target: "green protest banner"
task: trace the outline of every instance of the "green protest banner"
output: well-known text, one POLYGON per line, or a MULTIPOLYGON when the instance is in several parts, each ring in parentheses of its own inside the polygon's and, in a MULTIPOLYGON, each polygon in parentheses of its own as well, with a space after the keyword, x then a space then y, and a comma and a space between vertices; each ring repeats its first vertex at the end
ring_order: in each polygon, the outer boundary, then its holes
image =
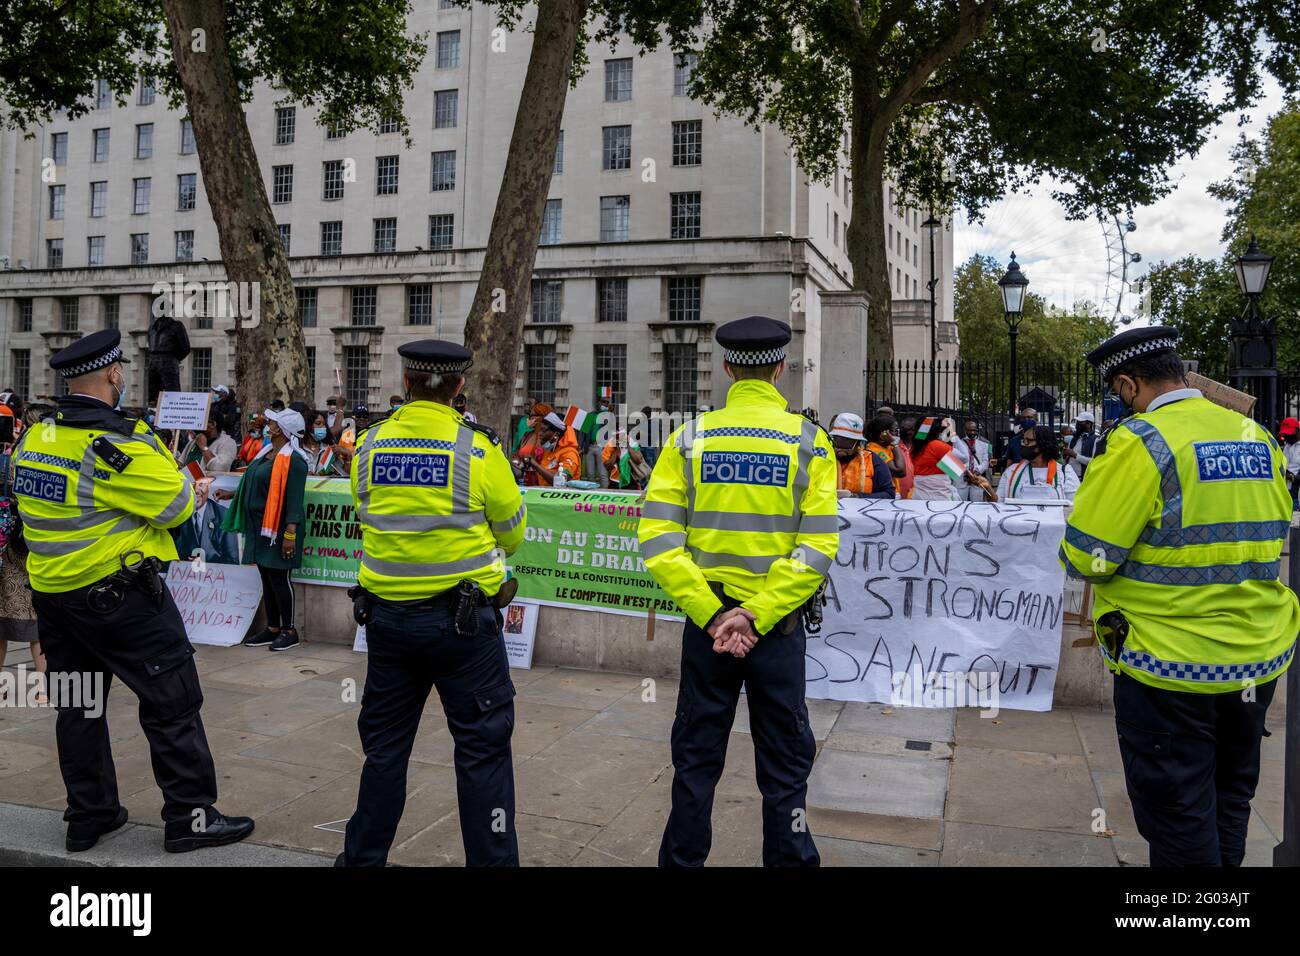
POLYGON ((346 479, 309 478, 306 485, 304 500, 306 514, 305 527, 299 531, 304 536, 302 565, 293 575, 293 580, 306 583, 348 587, 355 584, 362 554, 361 529, 355 513, 349 483, 346 479))

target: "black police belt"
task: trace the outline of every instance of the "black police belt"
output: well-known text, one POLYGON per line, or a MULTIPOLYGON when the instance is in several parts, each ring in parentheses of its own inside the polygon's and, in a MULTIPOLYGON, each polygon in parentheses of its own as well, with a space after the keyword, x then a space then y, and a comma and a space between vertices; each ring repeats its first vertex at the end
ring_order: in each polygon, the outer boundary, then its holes
POLYGON ((359 584, 349 589, 347 593, 353 600, 354 620, 360 625, 368 624, 372 616, 373 608, 378 605, 405 610, 444 609, 453 614, 457 633, 465 638, 478 634, 478 619, 475 612, 480 608, 490 606, 501 609, 512 601, 518 588, 518 579, 512 578, 503 582, 496 595, 487 595, 476 581, 463 580, 451 588, 426 598, 406 601, 396 601, 373 594, 359 584))
POLYGON ((163 562, 156 557, 146 557, 140 550, 131 550, 119 556, 120 569, 86 588, 86 605, 96 613, 106 615, 116 612, 120 607, 128 590, 137 589, 153 599, 158 610, 162 610, 166 588, 161 576, 164 566, 163 562))
MULTIPOLYGON (((772 630, 783 635, 789 635, 794 632, 802 616, 807 632, 816 633, 820 630, 822 619, 822 608, 825 604, 826 579, 823 578, 821 585, 809 599, 780 619, 772 630)), ((742 602, 736 600, 726 593, 721 583, 710 581, 710 588, 728 610, 740 606, 742 602)))

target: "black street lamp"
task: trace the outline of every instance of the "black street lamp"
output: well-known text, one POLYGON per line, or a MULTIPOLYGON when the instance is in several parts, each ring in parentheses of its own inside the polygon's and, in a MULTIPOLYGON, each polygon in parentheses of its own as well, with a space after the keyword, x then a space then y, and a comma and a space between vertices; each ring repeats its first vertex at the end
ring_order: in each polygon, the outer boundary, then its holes
POLYGON ((1253 233, 1248 248, 1236 261, 1235 268, 1240 289, 1247 298, 1247 306, 1242 315, 1231 323, 1231 376, 1236 387, 1242 388, 1253 380, 1258 380, 1257 395, 1263 391, 1263 424, 1270 429, 1276 425, 1277 402, 1276 331, 1275 321, 1262 315, 1258 300, 1265 290, 1274 258, 1260 251, 1253 233))
POLYGON ((930 409, 937 408, 937 341, 936 290, 938 281, 935 269, 935 248, 936 234, 942 223, 935 216, 932 208, 929 216, 921 225, 929 235, 930 247, 929 279, 927 283, 930 297, 930 409))
POLYGON ((1011 388, 1010 405, 1011 416, 1014 421, 1018 402, 1018 381, 1017 346, 1018 328, 1022 318, 1029 280, 1021 271, 1013 251, 1006 273, 999 281, 1004 309, 1004 318, 1008 326, 1011 388))

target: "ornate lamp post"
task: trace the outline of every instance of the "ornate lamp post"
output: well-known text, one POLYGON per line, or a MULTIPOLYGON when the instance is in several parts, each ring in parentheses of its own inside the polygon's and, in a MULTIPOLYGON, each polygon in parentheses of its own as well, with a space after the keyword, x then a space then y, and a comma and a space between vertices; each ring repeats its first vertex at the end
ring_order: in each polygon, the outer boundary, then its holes
POLYGON ((1231 325, 1231 376, 1236 387, 1243 388, 1254 380, 1258 382, 1257 394, 1263 406, 1262 413, 1257 412, 1257 417, 1270 429, 1276 426, 1277 404, 1276 320, 1264 317, 1259 308, 1259 299, 1265 290, 1274 258, 1260 251, 1253 233, 1248 248, 1236 261, 1235 268, 1240 289, 1247 298, 1247 308, 1231 325))
POLYGON ((931 210, 928 218, 921 224, 928 234, 930 250, 929 277, 927 284, 930 296, 930 409, 937 408, 937 345, 936 292, 938 281, 935 269, 935 249, 936 233, 942 225, 931 210))
POLYGON ((1021 271, 1013 251, 1006 273, 999 281, 1004 309, 1004 319, 1008 327, 1011 389, 1010 398, 1010 413, 1013 419, 1017 409, 1018 391, 1017 337, 1026 299, 1026 292, 1029 281, 1021 271))

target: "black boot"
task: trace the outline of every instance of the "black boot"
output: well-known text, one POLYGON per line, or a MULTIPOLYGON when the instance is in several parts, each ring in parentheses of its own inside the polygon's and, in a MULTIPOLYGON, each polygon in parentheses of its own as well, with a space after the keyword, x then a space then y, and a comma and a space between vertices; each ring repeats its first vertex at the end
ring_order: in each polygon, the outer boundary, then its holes
POLYGON ((65 843, 66 849, 70 852, 82 852, 93 848, 97 843, 100 837, 116 830, 125 825, 128 819, 128 812, 125 807, 121 807, 115 819, 107 824, 75 823, 69 823, 65 843))
POLYGON ((188 820, 167 823, 164 832, 164 849, 171 853, 181 853, 209 847, 221 846, 241 841, 254 831, 254 820, 248 817, 226 817, 214 808, 209 808, 202 819, 203 826, 196 830, 194 821, 188 820))

